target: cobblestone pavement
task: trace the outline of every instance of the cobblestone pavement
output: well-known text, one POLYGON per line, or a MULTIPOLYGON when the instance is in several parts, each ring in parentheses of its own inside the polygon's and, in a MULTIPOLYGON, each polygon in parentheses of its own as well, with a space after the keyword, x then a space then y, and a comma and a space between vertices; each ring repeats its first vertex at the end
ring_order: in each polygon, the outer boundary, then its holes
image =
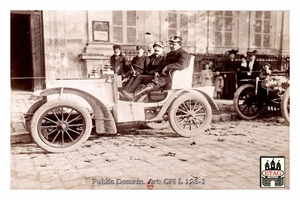
POLYGON ((289 189, 289 168, 290 164, 289 139, 289 127, 280 119, 270 119, 268 120, 246 121, 237 121, 213 123, 210 128, 198 138, 185 138, 178 136, 168 129, 159 131, 148 130, 137 130, 123 131, 113 136, 93 136, 76 150, 72 152, 55 154, 44 151, 32 143, 11 144, 11 189, 93 189, 97 190, 106 189, 147 189, 147 182, 151 179, 155 190, 160 189, 260 189, 260 156, 285 156, 285 170, 286 182, 285 189, 289 189))

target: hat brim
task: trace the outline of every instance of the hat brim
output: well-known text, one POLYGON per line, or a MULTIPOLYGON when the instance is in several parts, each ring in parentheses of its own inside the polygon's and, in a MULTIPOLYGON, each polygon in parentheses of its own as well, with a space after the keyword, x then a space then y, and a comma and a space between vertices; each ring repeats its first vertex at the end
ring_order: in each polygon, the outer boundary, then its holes
POLYGON ((257 54, 257 50, 255 50, 251 52, 248 51, 247 53, 247 57, 248 56, 256 55, 257 54))
POLYGON ((238 52, 238 50, 231 50, 227 52, 230 54, 235 54, 235 56, 238 52))
POLYGON ((165 47, 157 44, 155 44, 154 43, 153 48, 157 46, 162 48, 165 47))

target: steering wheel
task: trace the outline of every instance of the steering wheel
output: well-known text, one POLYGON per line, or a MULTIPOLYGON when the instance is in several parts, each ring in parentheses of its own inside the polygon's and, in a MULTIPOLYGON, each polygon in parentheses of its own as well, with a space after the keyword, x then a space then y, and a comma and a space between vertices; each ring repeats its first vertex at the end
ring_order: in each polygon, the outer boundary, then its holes
POLYGON ((146 70, 135 64, 132 64, 130 65, 136 69, 138 69, 148 74, 150 74, 150 72, 146 70))

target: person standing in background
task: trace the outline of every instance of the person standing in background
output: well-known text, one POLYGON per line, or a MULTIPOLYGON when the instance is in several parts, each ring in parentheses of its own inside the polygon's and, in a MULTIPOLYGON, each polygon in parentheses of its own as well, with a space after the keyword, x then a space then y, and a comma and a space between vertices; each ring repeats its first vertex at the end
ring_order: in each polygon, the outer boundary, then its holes
POLYGON ((110 63, 115 74, 116 74, 123 77, 121 78, 124 78, 126 73, 130 70, 129 69, 126 65, 127 57, 124 57, 126 56, 122 54, 121 50, 121 46, 117 44, 115 44, 114 46, 113 44, 113 49, 114 53, 110 58, 110 63))
POLYGON ((246 55, 250 57, 250 61, 248 63, 247 68, 248 72, 247 74, 249 79, 256 79, 254 78, 259 77, 260 69, 260 64, 256 59, 257 50, 255 50, 251 52, 249 50, 246 55))
POLYGON ((209 61, 204 61, 203 66, 204 64, 204 68, 201 72, 201 81, 200 79, 201 86, 205 87, 206 86, 213 86, 212 77, 213 77, 213 73, 210 67, 210 65, 211 65, 209 61))
POLYGON ((222 94, 222 98, 225 99, 233 99, 234 95, 234 93, 236 90, 236 68, 237 66, 235 60, 235 56, 238 52, 238 50, 237 50, 231 49, 233 50, 228 51, 229 55, 229 58, 225 61, 222 69, 224 80, 224 86, 222 94))
POLYGON ((241 80, 246 79, 248 79, 248 75, 247 74, 248 70, 247 65, 247 57, 243 55, 241 55, 241 63, 238 65, 237 70, 237 83, 238 87, 239 87, 245 83, 247 82, 241 82, 241 80))

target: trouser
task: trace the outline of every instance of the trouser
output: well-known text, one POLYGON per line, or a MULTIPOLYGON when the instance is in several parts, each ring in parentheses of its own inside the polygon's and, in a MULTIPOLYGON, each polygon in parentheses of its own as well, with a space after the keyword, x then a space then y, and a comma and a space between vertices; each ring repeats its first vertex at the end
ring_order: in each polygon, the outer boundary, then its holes
POLYGON ((145 85, 149 83, 150 83, 153 78, 153 75, 146 75, 140 74, 138 75, 137 75, 131 86, 128 87, 130 88, 127 88, 126 92, 131 93, 133 93, 140 84, 144 84, 145 85))
POLYGON ((172 80, 169 74, 165 74, 167 75, 162 75, 158 77, 154 77, 152 80, 152 83, 155 89, 157 89, 161 88, 169 83, 171 83, 172 80))

